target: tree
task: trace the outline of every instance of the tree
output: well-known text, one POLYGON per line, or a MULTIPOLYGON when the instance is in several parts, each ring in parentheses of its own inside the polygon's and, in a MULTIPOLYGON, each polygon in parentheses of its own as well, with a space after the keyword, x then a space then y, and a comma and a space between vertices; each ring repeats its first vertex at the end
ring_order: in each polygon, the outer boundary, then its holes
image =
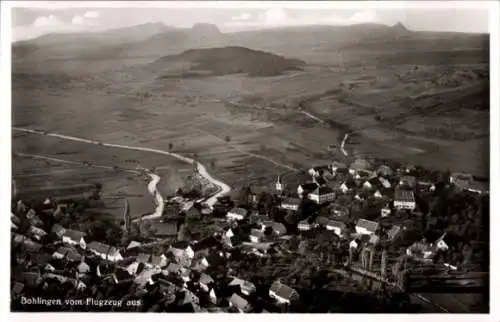
POLYGON ((174 144, 170 143, 168 145, 168 150, 171 152, 173 149, 173 145, 174 144))
POLYGON ((225 140, 228 144, 231 140, 231 138, 228 134, 225 138, 225 140))

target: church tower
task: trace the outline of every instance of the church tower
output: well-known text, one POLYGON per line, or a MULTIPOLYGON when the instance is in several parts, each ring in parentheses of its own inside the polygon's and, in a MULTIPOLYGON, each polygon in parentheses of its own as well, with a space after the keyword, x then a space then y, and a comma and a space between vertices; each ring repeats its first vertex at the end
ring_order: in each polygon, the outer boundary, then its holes
POLYGON ((282 182, 281 176, 278 175, 277 180, 275 184, 275 187, 276 191, 281 192, 284 190, 284 186, 282 182))

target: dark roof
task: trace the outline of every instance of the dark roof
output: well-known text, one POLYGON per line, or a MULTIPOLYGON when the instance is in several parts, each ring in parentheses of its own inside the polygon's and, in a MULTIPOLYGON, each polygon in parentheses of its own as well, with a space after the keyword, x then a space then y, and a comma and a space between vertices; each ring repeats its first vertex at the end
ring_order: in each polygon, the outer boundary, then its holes
POLYGON ((215 236, 210 236, 199 241, 192 246, 192 250, 195 252, 211 248, 220 245, 220 243, 217 238, 213 237, 215 236))
POLYGON ((190 247, 190 243, 185 241, 179 241, 171 245, 172 248, 184 250, 188 248, 189 245, 190 247))
POLYGON ((298 293, 292 288, 286 285, 285 285, 278 281, 277 281, 272 284, 272 285, 270 289, 272 291, 278 296, 282 298, 290 300, 294 295, 298 295, 298 293))
POLYGON ((314 179, 317 184, 322 185, 324 185, 328 182, 322 177, 318 177, 314 179))
POLYGON ((321 187, 317 188, 314 192, 315 193, 321 195, 333 193, 333 190, 329 187, 321 187))
POLYGON ((86 233, 74 230, 68 229, 66 229, 63 235, 64 236, 69 238, 72 240, 77 241, 79 242, 81 238, 85 237, 86 235, 86 233))
POLYGON ((379 224, 376 222, 371 221, 364 219, 359 219, 356 225, 357 226, 364 228, 370 231, 375 232, 378 228, 379 224))
POLYGON ((284 199, 281 203, 282 205, 286 204, 291 205, 298 205, 296 206, 300 205, 301 201, 301 199, 297 198, 288 198, 284 199))
POLYGON ((318 184, 314 182, 310 182, 312 183, 306 183, 299 186, 305 191, 312 191, 316 189, 317 187, 318 189, 318 184))
POLYGON ((118 281, 125 280, 131 278, 131 276, 127 270, 119 267, 118 266, 114 273, 115 276, 118 281))
POLYGON ((450 247, 455 245, 462 239, 458 236, 447 232, 444 232, 435 242, 436 245, 440 240, 442 240, 450 247))
POLYGON ((350 190, 351 189, 356 187, 356 183, 352 180, 347 180, 342 183, 342 184, 347 186, 350 190))

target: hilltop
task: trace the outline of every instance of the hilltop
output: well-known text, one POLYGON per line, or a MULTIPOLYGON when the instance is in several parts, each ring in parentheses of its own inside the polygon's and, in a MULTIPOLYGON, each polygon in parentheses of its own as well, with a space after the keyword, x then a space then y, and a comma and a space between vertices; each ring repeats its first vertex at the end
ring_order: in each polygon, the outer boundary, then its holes
POLYGON ((164 78, 178 77, 180 72, 185 74, 183 76, 194 76, 207 75, 216 76, 241 73, 247 74, 249 76, 273 76, 280 75, 288 71, 301 70, 300 66, 304 66, 306 62, 296 59, 287 58, 263 51, 254 50, 238 46, 229 46, 216 48, 194 49, 189 50, 177 55, 171 55, 163 57, 157 60, 150 66, 157 70, 163 70, 170 67, 173 63, 181 67, 183 62, 189 65, 187 72, 183 67, 172 72, 162 76, 164 78))

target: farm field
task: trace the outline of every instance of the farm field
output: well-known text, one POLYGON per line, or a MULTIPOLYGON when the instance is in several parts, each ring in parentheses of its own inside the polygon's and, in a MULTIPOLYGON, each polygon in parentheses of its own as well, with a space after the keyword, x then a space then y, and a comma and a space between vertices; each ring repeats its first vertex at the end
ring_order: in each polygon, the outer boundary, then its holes
POLYGON ((344 162, 345 158, 337 149, 327 150, 328 145, 338 146, 347 131, 355 131, 345 148, 355 156, 374 156, 421 164, 432 168, 469 172, 481 176, 488 176, 489 144, 489 114, 484 108, 485 96, 481 94, 488 85, 484 76, 485 65, 445 67, 401 65, 382 67, 368 64, 363 67, 338 68, 326 65, 306 66, 304 70, 274 77, 249 77, 239 74, 200 78, 160 79, 154 71, 137 67, 126 67, 117 72, 107 71, 73 78, 63 88, 53 85, 52 75, 46 83, 39 79, 30 83, 24 80, 13 82, 13 125, 49 131, 112 143, 134 145, 173 151, 199 160, 217 177, 234 187, 247 183, 261 187, 269 185, 279 175, 338 159, 344 162), (464 96, 465 107, 455 108, 457 92, 464 96), (328 122, 323 124, 302 113, 302 109, 328 122))
POLYGON ((62 140, 62 139, 32 134, 23 134, 13 131, 13 177, 20 195, 24 191, 31 199, 37 196, 48 197, 42 192, 56 188, 101 183, 103 187, 101 195, 105 211, 115 216, 122 216, 125 197, 129 202, 132 216, 137 216, 152 211, 154 206, 152 197, 147 190, 147 182, 148 178, 135 169, 139 167, 149 168, 160 167, 156 172, 162 179, 158 185, 158 189, 166 194, 173 193, 179 187, 184 186, 185 178, 191 172, 191 167, 175 159, 152 153, 97 146, 91 144, 62 140), (55 159, 37 159, 29 156, 41 156, 55 159), (93 167, 85 166, 82 161, 91 162, 93 167))

